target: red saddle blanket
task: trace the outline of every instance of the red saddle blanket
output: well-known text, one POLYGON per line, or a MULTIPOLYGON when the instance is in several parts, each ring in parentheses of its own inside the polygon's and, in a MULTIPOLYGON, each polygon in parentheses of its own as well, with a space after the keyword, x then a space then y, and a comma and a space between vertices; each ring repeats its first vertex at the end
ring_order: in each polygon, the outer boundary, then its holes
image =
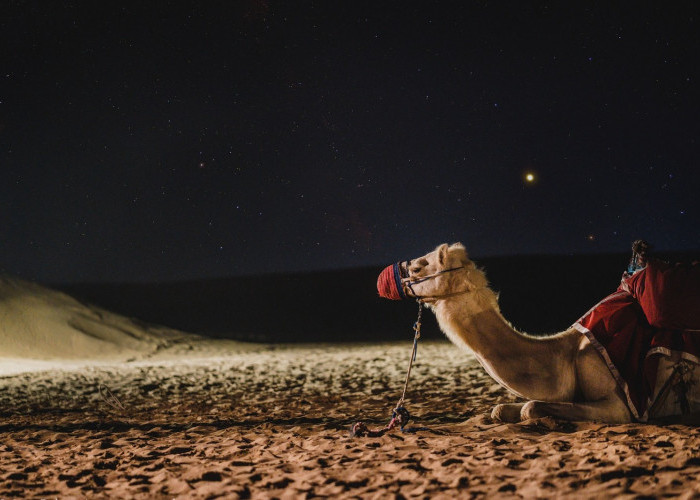
POLYGON ((636 419, 646 421, 661 380, 657 377, 660 357, 667 356, 676 361, 684 360, 700 365, 700 266, 672 266, 652 260, 647 266, 630 277, 624 277, 618 290, 601 301, 575 323, 574 327, 586 335, 603 358, 626 398, 629 409, 636 419))

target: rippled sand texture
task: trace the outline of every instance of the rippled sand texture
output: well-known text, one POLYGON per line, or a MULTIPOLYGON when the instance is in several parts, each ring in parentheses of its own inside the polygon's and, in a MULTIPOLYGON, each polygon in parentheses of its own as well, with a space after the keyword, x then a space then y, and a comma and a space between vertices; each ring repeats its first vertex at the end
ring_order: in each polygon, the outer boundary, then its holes
POLYGON ((387 423, 389 413, 400 395, 412 342, 367 345, 263 346, 221 341, 189 341, 139 362, 28 373, 0 378, 0 497, 183 498, 306 498, 330 496, 374 498, 428 497, 432 498, 533 496, 634 498, 639 495, 700 496, 700 429, 687 426, 607 425, 538 419, 518 424, 496 424, 487 417, 493 403, 515 401, 485 374, 473 357, 444 342, 421 344, 409 387, 407 406, 425 429, 412 434, 395 431, 379 438, 351 438, 348 429, 357 419, 379 428, 387 423))

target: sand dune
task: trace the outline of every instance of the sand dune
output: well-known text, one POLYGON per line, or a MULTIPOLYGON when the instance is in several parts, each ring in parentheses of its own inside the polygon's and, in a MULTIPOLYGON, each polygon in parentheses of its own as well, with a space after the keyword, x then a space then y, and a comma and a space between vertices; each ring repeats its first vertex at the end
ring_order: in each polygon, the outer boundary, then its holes
POLYGON ((72 365, 82 360, 128 360, 145 356, 188 336, 182 332, 147 324, 112 313, 100 308, 84 304, 63 293, 48 289, 33 283, 6 277, 0 277, 0 373, 16 372, 25 369, 44 369, 58 363, 72 365))

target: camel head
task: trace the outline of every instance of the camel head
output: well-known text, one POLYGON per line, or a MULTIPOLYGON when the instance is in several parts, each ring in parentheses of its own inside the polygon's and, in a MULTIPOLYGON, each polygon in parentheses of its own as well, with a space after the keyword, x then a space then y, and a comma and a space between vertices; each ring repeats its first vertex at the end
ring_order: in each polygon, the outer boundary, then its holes
POLYGON ((424 256, 408 261, 397 263, 384 269, 379 277, 377 285, 380 295, 387 298, 398 299, 409 297, 431 300, 463 293, 475 288, 485 287, 485 278, 482 273, 471 273, 475 268, 474 264, 468 257, 464 246, 460 243, 450 245, 443 244, 424 256), (475 279, 478 283, 469 283, 468 278, 475 279))

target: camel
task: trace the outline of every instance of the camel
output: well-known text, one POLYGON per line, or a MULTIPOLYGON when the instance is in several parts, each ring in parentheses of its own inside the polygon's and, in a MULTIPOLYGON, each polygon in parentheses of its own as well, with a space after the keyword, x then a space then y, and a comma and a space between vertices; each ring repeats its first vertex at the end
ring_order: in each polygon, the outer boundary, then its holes
POLYGON ((504 318, 499 309, 497 294, 489 288, 485 274, 468 258, 465 248, 461 243, 451 245, 443 244, 424 256, 400 264, 402 291, 406 296, 419 299, 434 313, 441 329, 452 343, 473 353, 488 374, 507 390, 528 401, 524 403, 500 404, 494 407, 491 415, 494 420, 512 422, 548 416, 574 421, 597 421, 607 423, 628 423, 635 420, 626 401, 625 395, 600 354, 585 335, 574 327, 549 336, 532 336, 518 331, 504 318))

